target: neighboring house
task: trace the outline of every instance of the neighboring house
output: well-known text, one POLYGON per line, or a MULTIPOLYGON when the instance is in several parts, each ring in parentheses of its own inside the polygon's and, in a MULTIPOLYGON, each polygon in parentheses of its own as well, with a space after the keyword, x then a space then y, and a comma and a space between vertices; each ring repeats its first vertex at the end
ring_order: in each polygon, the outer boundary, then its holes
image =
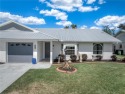
POLYGON ((113 53, 113 44, 116 43, 121 42, 121 41, 111 36, 100 30, 84 29, 42 29, 44 28, 36 29, 30 28, 13 21, 9 21, 0 25, 0 62, 31 62, 32 58, 36 58, 37 62, 38 62, 45 59, 49 59, 51 64, 55 58, 60 54, 64 54, 66 55, 66 59, 69 59, 70 55, 73 54, 77 55, 78 58, 80 54, 87 54, 88 58, 88 59, 92 59, 92 55, 101 55, 103 56, 103 60, 109 60, 111 56, 113 53))
POLYGON ((124 54, 125 56, 125 30, 121 30, 121 31, 117 33, 115 37, 122 41, 122 43, 116 44, 115 47, 115 53, 118 54, 124 54))

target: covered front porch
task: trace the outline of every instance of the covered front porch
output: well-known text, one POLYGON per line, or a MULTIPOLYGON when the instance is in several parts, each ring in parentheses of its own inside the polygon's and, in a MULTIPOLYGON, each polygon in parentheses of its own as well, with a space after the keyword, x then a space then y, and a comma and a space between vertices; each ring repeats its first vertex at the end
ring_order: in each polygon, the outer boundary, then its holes
POLYGON ((48 61, 51 65, 53 62, 53 41, 37 41, 33 43, 33 58, 35 58, 37 63, 48 63, 48 61))

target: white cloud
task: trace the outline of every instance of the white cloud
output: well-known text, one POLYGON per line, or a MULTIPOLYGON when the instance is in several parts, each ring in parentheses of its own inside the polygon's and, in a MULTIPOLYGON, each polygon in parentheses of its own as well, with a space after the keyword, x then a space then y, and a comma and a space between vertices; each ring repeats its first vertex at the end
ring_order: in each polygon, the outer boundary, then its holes
POLYGON ((92 27, 89 28, 91 29, 101 29, 101 28, 96 26, 92 26, 92 27))
POLYGON ((67 20, 67 16, 68 17, 66 13, 64 12, 58 11, 60 10, 51 9, 51 11, 47 10, 42 10, 41 9, 40 14, 44 14, 46 16, 52 16, 56 17, 57 20, 60 20, 58 19, 63 20, 67 20))
POLYGON ((107 3, 103 0, 99 0, 98 3, 100 4, 102 4, 107 3))
POLYGON ((95 24, 98 26, 105 26, 109 25, 109 27, 113 28, 114 26, 114 28, 118 27, 121 23, 125 23, 125 15, 123 16, 113 16, 107 15, 109 16, 106 16, 95 21, 95 24))
POLYGON ((61 22, 56 22, 56 25, 66 26, 70 26, 72 23, 69 21, 59 21, 61 22))
POLYGON ((83 5, 83 1, 81 0, 50 0, 50 2, 46 1, 47 5, 48 6, 55 9, 61 9, 67 11, 75 11, 76 9, 77 8, 82 6, 83 5))
MULTIPOLYGON (((97 7, 92 3, 95 3, 97 0, 38 0, 42 3, 46 3, 48 7, 51 7, 53 9, 60 9, 60 10, 72 12, 73 11, 78 11, 78 10, 82 12, 82 11, 85 12, 83 11, 87 12, 85 11, 89 12, 87 10, 95 11, 99 9, 99 7, 97 7), (93 4, 93 8, 92 6, 84 6, 84 4, 93 4)), ((103 0, 98 0, 98 5, 99 4, 102 4, 106 2, 103 0)))
POLYGON ((87 27, 88 26, 84 25, 79 28, 81 29, 86 29, 87 27))
POLYGON ((86 12, 95 11, 99 9, 99 7, 97 7, 85 6, 87 7, 83 6, 79 8, 79 11, 82 12, 86 12))
POLYGON ((95 2, 97 0, 88 0, 87 3, 87 4, 91 4, 95 2))
POLYGON ((0 22, 4 22, 9 20, 13 20, 18 22, 24 24, 34 25, 45 24, 45 20, 44 19, 31 16, 27 17, 22 17, 24 16, 10 14, 9 12, 0 12, 0 22))

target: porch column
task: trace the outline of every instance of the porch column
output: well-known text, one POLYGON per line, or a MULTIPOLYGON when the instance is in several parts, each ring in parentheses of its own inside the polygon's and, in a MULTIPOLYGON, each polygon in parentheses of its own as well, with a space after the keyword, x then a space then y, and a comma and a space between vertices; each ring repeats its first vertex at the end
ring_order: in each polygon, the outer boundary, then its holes
POLYGON ((37 63, 37 41, 36 41, 34 42, 33 43, 33 58, 35 58, 37 63))
POLYGON ((1 40, 0 41, 0 62, 4 63, 8 62, 8 51, 7 53, 8 49, 8 46, 6 42, 1 40))
POLYGON ((50 41, 50 64, 54 63, 53 62, 53 43, 54 42, 50 41))

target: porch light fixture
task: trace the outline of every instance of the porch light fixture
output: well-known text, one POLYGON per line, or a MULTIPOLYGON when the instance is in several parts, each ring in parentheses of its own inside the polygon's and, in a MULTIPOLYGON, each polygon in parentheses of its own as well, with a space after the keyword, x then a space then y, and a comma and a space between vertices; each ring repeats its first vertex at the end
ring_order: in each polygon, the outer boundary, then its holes
POLYGON ((36 49, 36 45, 34 45, 34 49, 36 49))

